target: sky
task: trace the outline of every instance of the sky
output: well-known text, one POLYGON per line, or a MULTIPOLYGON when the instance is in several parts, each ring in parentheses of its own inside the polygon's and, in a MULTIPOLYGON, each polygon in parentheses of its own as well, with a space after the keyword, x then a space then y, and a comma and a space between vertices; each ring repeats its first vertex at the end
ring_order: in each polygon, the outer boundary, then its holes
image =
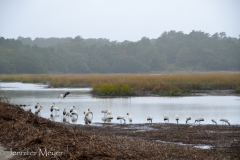
POLYGON ((34 39, 37 37, 45 38, 56 37, 73 37, 80 36, 85 39, 90 38, 106 38, 112 41, 117 41, 121 42, 125 40, 134 41, 138 41, 143 37, 147 37, 151 39, 160 37, 163 32, 173 30, 182 32, 188 34, 192 31, 202 31, 211 35, 217 32, 226 32, 227 36, 239 38, 240 32, 240 0, 20 0, 0 0, 0 36, 5 38, 30 37, 34 39))

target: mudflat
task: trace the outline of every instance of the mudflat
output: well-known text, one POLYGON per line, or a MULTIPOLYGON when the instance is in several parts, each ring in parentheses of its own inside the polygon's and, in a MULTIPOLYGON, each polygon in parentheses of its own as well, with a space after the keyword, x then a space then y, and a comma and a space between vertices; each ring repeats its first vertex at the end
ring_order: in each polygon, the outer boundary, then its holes
POLYGON ((240 159, 240 125, 198 125, 159 123, 131 124, 97 123, 89 125, 77 125, 65 123, 54 122, 43 118, 31 113, 27 112, 20 108, 6 103, 0 103, 0 124, 1 132, 0 137, 1 143, 7 150, 11 150, 13 155, 12 159, 40 159, 38 158, 50 159, 54 158, 59 159, 152 159, 236 159, 240 159))

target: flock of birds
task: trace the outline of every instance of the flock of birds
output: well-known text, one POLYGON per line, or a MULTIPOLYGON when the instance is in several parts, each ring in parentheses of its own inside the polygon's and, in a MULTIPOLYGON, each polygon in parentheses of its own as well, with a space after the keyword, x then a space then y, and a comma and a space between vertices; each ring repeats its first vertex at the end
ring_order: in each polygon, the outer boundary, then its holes
MULTIPOLYGON (((67 117, 69 117, 67 118, 75 116, 77 120, 78 118, 78 114, 77 110, 75 106, 72 106, 68 112, 64 107, 63 114, 63 116, 67 117)), ((85 124, 91 124, 93 119, 93 115, 92 111, 89 110, 91 109, 86 109, 84 112, 84 120, 85 124)), ((110 123, 113 118, 112 114, 111 116, 111 111, 107 109, 101 111, 104 113, 104 117, 102 119, 103 122, 106 123, 110 123)), ((35 106, 35 114, 39 114, 40 112, 43 108, 38 102, 35 106)), ((60 111, 60 109, 53 103, 50 108, 50 110, 52 113, 54 109, 56 115, 57 111, 60 111)), ((117 115, 117 120, 121 120, 120 121, 121 124, 123 120, 125 125, 126 123, 126 121, 123 115, 119 115, 118 117, 117 115)), ((17 105, 21 107, 26 107, 25 111, 31 112, 31 106, 29 105, 17 105)), ((59 95, 58 98, 64 99, 70 92, 66 92, 59 95)), ((200 116, 196 118, 194 124, 197 122, 200 124, 201 121, 204 121, 204 119, 200 116)), ((225 118, 221 118, 220 121, 223 123, 230 125, 229 121, 225 118)), ((131 114, 127 113, 129 124, 131 124, 133 119, 131 114)), ((152 123, 153 119, 152 115, 147 117, 147 122, 152 123)), ((167 122, 169 122, 169 118, 166 114, 164 117, 164 121, 167 122)), ((186 124, 192 119, 190 118, 192 117, 188 116, 186 118, 186 124)), ((179 118, 178 114, 177 116, 176 114, 175 119, 178 125, 179 118)), ((211 119, 212 122, 217 125, 217 123, 215 119, 211 119)))
MULTIPOLYGON (((200 116, 196 118, 194 124, 197 122, 200 124, 201 121, 204 121, 204 119, 200 116)), ((224 118, 221 118, 220 121, 223 121, 221 122, 229 125, 231 124, 229 122, 228 119, 224 118)), ((148 115, 147 120, 149 123, 152 123, 153 117, 149 116, 148 115)), ((165 121, 169 122, 169 118, 166 114, 164 117, 164 121, 167 122, 165 121)), ((188 121, 192 120, 191 119, 190 115, 189 117, 188 115, 186 118, 186 124, 188 124, 188 121)), ((178 125, 179 118, 178 114, 177 116, 176 114, 175 119, 178 125)), ((215 119, 211 119, 212 122, 217 125, 217 123, 215 119)))

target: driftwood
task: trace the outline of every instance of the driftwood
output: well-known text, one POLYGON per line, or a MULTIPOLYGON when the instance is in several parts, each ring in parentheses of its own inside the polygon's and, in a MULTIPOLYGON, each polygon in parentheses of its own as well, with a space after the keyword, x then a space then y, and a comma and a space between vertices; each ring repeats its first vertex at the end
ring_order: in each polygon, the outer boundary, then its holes
POLYGON ((123 124, 98 124, 102 126, 77 125, 54 122, 25 111, 19 107, 2 102, 0 105, 0 143, 9 150, 16 152, 15 156, 11 159, 240 159, 240 147, 239 142, 240 126, 226 126, 204 125, 189 127, 189 125, 161 124, 135 124, 131 125, 123 124), (213 148, 207 149, 202 149, 193 147, 194 144, 200 144, 213 146, 213 148), (190 145, 178 145, 179 142, 190 145), (148 128, 143 130, 140 128, 148 128))

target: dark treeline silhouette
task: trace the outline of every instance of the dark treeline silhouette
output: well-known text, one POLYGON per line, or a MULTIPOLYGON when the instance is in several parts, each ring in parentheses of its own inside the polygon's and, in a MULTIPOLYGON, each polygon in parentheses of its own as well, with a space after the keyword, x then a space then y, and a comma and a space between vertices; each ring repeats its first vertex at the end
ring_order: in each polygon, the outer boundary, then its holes
POLYGON ((187 35, 182 32, 171 31, 165 32, 157 39, 151 39, 144 37, 140 40, 136 42, 127 41, 119 42, 106 39, 84 39, 79 36, 72 38, 37 38, 35 39, 19 37, 17 40, 11 39, 0 38, 0 74, 19 73, 147 73, 155 71, 159 72, 170 71, 240 71, 240 38, 235 38, 227 37, 225 32, 220 33, 216 33, 212 35, 199 31, 193 31, 187 35))

